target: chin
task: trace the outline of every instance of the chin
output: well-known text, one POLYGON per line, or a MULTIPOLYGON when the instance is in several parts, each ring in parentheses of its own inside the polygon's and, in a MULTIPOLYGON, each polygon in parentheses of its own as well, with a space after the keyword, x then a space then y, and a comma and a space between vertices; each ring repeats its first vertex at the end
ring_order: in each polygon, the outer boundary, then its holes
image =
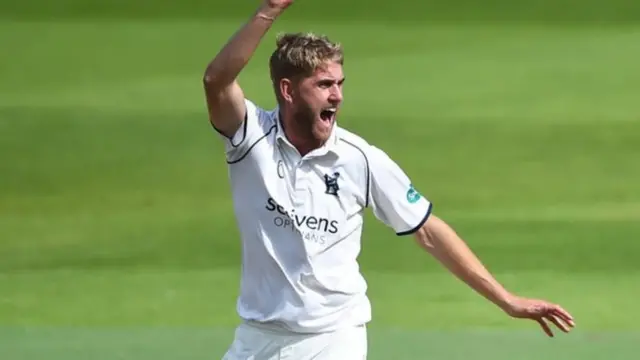
POLYGON ((326 120, 318 119, 315 125, 315 133, 318 134, 326 134, 327 138, 330 135, 333 128, 335 124, 335 120, 326 120))
POLYGON ((324 130, 318 130, 314 131, 313 136, 317 142, 322 143, 326 142, 330 137, 331 136, 331 132, 330 128, 329 130, 322 129, 324 130))

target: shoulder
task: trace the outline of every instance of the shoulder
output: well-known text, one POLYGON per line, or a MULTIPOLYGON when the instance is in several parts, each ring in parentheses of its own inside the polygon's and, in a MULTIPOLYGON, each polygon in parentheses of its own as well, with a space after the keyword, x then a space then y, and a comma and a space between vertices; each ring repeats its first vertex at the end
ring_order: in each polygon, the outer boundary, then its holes
POLYGON ((245 98, 244 102, 246 109, 246 113, 244 121, 233 136, 229 137, 222 135, 225 140, 225 145, 226 159, 228 164, 237 164, 251 154, 255 154, 254 148, 268 143, 268 139, 276 132, 276 110, 267 110, 257 104, 251 100, 245 98))
POLYGON ((335 130, 338 137, 338 146, 342 154, 353 154, 362 156, 367 157, 371 147, 370 143, 360 136, 342 127, 339 127, 335 130))
POLYGON ((245 120, 249 123, 253 123, 258 125, 262 128, 267 131, 276 126, 276 121, 277 109, 273 109, 269 110, 259 105, 251 99, 245 98, 244 102, 246 107, 247 118, 245 120))
POLYGON ((356 134, 355 133, 344 128, 338 127, 337 132, 339 139, 339 144, 341 152, 347 154, 351 153, 364 159, 367 163, 374 162, 381 157, 387 157, 386 153, 381 149, 368 141, 361 136, 356 134))

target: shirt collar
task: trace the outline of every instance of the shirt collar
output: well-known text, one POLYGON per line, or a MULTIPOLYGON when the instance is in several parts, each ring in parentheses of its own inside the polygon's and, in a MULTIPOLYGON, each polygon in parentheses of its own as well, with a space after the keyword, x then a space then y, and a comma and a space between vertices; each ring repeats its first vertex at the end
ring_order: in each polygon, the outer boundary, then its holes
MULTIPOLYGON (((328 139, 323 146, 310 152, 308 156, 321 156, 326 154, 330 151, 337 155, 337 146, 339 141, 339 137, 337 129, 337 122, 334 122, 330 135, 328 139)), ((287 138, 282 125, 279 106, 275 108, 273 111, 272 115, 275 119, 276 129, 276 142, 282 145, 288 146, 294 149, 294 147, 291 143, 287 138)))

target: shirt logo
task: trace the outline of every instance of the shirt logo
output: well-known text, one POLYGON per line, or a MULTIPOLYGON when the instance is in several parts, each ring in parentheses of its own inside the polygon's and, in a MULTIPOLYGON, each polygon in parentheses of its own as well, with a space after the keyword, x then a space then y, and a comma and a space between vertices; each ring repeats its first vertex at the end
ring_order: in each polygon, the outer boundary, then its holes
POLYGON ((326 189, 325 193, 331 195, 338 196, 339 187, 338 183, 338 179, 341 175, 337 172, 336 172, 331 176, 325 173, 324 177, 326 188, 326 189))
POLYGON ((406 194, 406 198, 409 203, 413 204, 419 201, 421 197, 421 194, 414 188, 413 184, 410 184, 410 186, 406 194))
POLYGON ((329 243, 339 231, 339 222, 330 218, 319 217, 297 213, 294 208, 288 210, 284 207, 278 204, 273 198, 269 198, 266 205, 266 209, 275 215, 273 218, 273 223, 276 227, 289 230, 294 234, 299 236, 306 241, 320 245, 325 245, 329 243))

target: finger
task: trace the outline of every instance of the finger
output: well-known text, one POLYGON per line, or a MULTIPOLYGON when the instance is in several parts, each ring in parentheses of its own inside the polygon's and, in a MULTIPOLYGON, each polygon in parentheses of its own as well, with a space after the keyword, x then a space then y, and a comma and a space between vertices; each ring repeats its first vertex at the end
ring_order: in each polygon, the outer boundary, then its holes
POLYGON ((546 334, 550 337, 554 337, 554 335, 547 323, 541 318, 536 319, 536 320, 540 325, 546 334))
POLYGON ((571 314, 561 307, 557 305, 556 304, 552 310, 553 314, 560 317, 562 319, 568 324, 573 327, 575 324, 574 320, 571 314))
POLYGON ((564 332, 567 333, 571 330, 569 325, 564 323, 560 318, 556 316, 551 314, 552 315, 547 315, 546 318, 554 324, 560 329, 564 332))
POLYGON ((575 323, 571 314, 558 305, 554 305, 551 309, 549 309, 548 313, 557 317, 558 317, 568 324, 569 326, 574 327, 575 323))
POLYGON ((574 320, 556 312, 552 313, 555 317, 561 320, 570 327, 572 328, 575 327, 575 323, 574 320))

